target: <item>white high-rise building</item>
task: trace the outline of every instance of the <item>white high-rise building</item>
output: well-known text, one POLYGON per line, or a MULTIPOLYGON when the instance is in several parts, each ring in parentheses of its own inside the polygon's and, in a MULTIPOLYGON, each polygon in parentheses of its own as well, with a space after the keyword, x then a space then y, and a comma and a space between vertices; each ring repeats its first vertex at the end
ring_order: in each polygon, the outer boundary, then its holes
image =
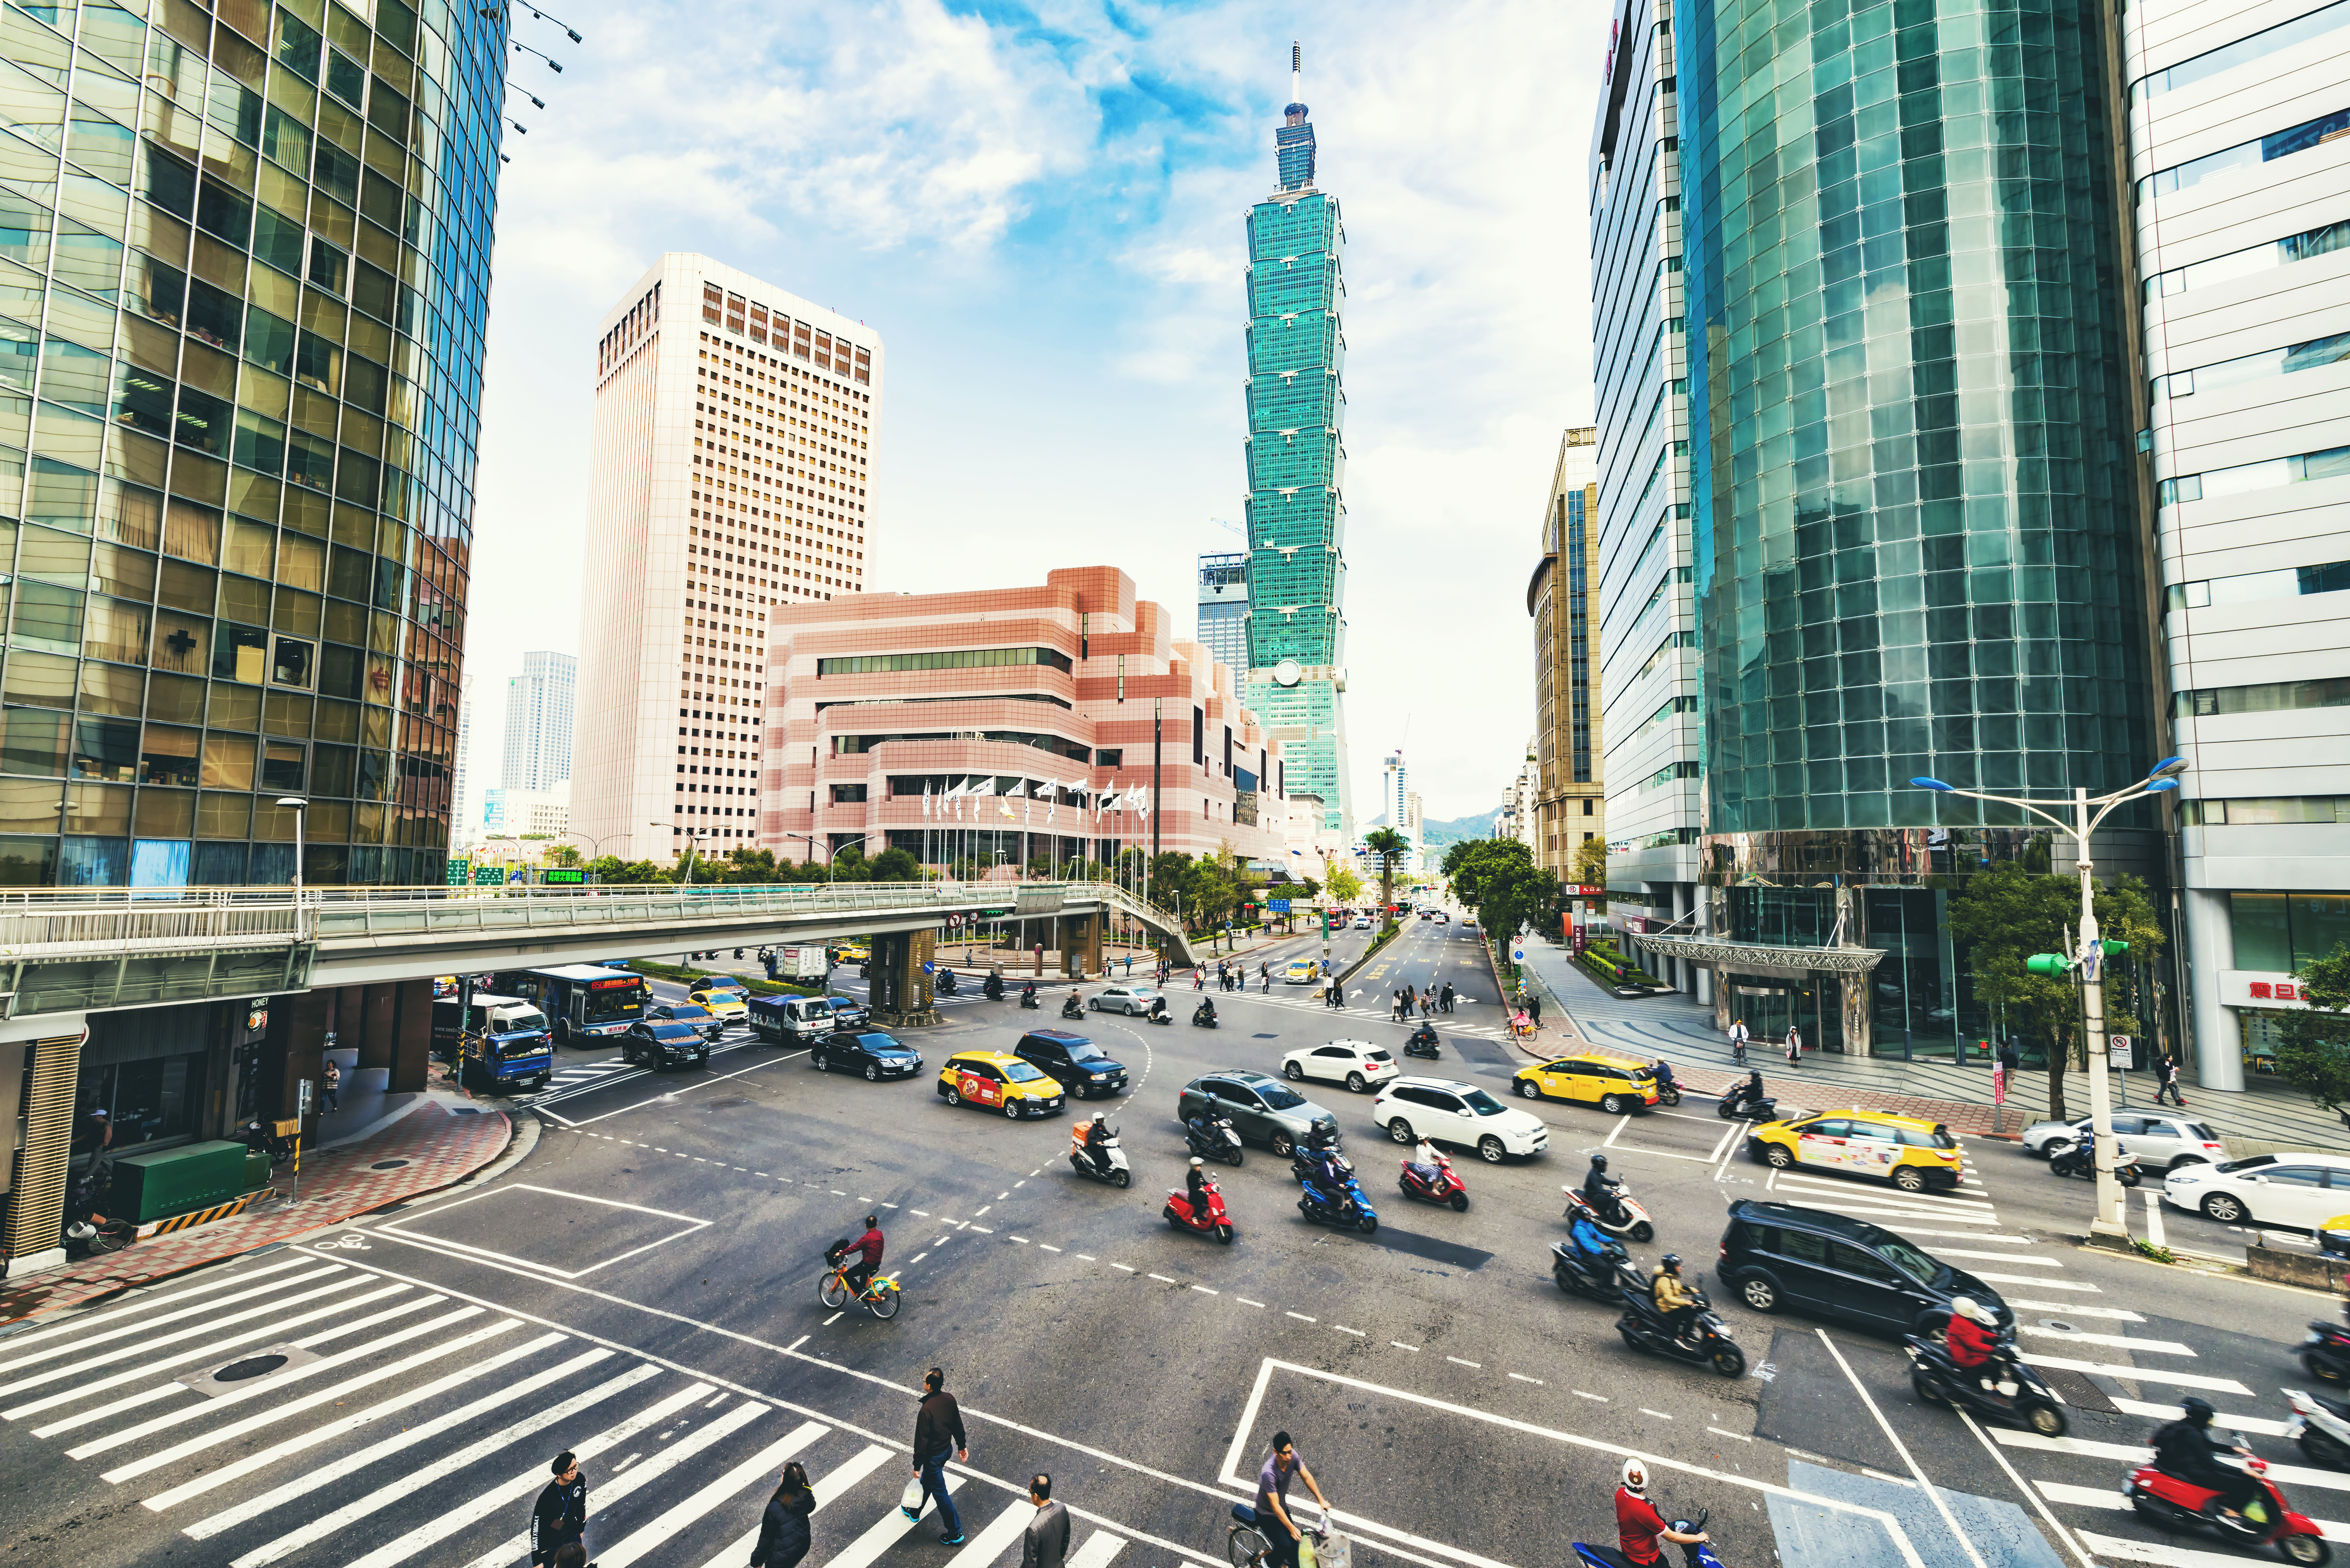
POLYGON ((2343 83, 2350 72, 2350 6, 2303 0, 2136 0, 2124 10, 2140 275, 2174 746, 2190 763, 2178 789, 2196 1064, 2203 1086, 2236 1090, 2273 1049, 2278 1017, 2301 1006, 2294 974, 2350 934, 2350 135, 2343 83))
POLYGON ((583 624, 582 692, 571 822, 604 853, 666 862, 693 840, 711 854, 748 843, 755 835, 768 621, 774 606, 864 592, 883 351, 877 331, 702 255, 670 253, 650 268, 606 317, 599 332, 583 624))
POLYGON ((507 681, 501 787, 508 791, 546 792, 571 775, 577 659, 567 654, 538 651, 525 653, 523 673, 507 681))
POLYGON ((452 852, 455 852, 479 826, 478 774, 471 763, 473 699, 472 695, 473 677, 469 671, 462 681, 452 772, 452 852))

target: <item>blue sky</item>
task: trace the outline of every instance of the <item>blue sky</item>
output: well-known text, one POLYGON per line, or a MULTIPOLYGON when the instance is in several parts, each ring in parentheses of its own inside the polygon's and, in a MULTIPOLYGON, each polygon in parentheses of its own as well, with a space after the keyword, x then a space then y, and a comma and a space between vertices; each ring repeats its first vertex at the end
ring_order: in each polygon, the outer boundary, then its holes
POLYGON ((1533 720, 1531 630, 1523 598, 1560 431, 1591 411, 1585 162, 1609 13, 1596 2, 1256 5, 646 3, 599 7, 571 1, 583 46, 523 13, 515 36, 561 59, 564 72, 515 55, 514 115, 500 202, 468 662, 475 688, 473 757, 494 783, 503 685, 528 648, 576 649, 595 629, 577 625, 596 322, 661 251, 700 251, 874 326, 888 346, 888 391, 877 425, 870 581, 878 590, 920 592, 1037 580, 1050 566, 1113 563, 1190 624, 1193 556, 1242 543, 1211 520, 1243 518, 1243 214, 1273 187, 1272 133, 1289 92, 1289 41, 1301 39, 1324 187, 1338 195, 1348 233, 1349 735, 1358 795, 1374 797, 1380 754, 1404 744, 1431 819, 1489 810, 1513 773, 1533 720))

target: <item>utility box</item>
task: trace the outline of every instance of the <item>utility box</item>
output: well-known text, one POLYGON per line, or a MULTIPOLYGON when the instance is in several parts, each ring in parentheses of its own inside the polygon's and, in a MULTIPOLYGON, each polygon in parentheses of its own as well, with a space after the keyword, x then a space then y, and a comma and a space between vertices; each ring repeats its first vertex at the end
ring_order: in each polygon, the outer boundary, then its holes
POLYGON ((200 1210, 232 1199, 247 1190, 247 1148, 242 1142, 213 1140, 151 1153, 128 1155, 116 1159, 108 1212, 138 1223, 200 1210))

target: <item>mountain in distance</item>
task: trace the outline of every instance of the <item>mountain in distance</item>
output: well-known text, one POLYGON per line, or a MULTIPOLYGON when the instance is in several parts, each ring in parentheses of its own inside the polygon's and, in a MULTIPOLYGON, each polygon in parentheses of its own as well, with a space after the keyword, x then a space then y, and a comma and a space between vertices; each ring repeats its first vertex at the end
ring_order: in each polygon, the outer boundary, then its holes
POLYGON ((1490 837, 1498 811, 1490 811, 1482 815, 1446 820, 1422 819, 1422 835, 1424 845, 1433 848, 1445 847, 1456 843, 1490 837))

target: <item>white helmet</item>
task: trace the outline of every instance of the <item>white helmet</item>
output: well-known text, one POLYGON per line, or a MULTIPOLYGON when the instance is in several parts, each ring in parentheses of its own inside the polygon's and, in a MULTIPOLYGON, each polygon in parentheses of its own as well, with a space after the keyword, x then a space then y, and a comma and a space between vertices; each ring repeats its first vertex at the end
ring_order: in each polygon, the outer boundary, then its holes
POLYGON ((1203 1168, 1203 1159, 1198 1157, 1194 1157, 1190 1159, 1190 1166, 1194 1168, 1203 1168))
POLYGON ((1100 1123, 1106 1121, 1106 1113, 1097 1109, 1092 1116, 1092 1122, 1100 1123))
POLYGON ((1976 1323, 1988 1326, 1995 1326, 1996 1319, 1988 1310, 1983 1308, 1970 1296, 1959 1296, 1953 1298, 1950 1304, 1953 1314, 1965 1317, 1976 1323))
POLYGON ((1639 1459, 1634 1458, 1626 1460, 1622 1468, 1621 1475, 1622 1484, 1625 1489, 1637 1494, 1644 1494, 1647 1478, 1644 1464, 1639 1459))

